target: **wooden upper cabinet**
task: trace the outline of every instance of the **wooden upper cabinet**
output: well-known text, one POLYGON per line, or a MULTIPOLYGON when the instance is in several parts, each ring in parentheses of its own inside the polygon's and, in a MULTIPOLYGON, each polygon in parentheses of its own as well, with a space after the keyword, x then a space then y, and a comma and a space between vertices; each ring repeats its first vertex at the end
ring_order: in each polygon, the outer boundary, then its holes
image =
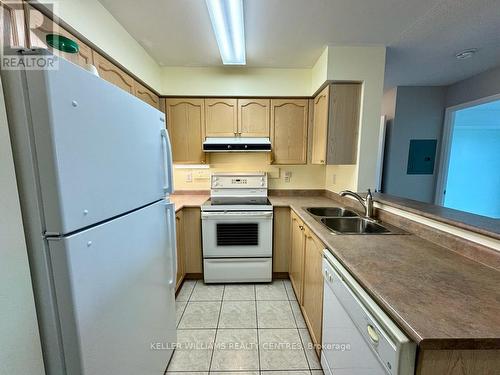
POLYGON ((29 4, 25 3, 26 22, 28 26, 28 30, 27 35, 29 48, 42 48, 47 49, 56 55, 64 58, 80 66, 85 67, 90 64, 93 64, 93 60, 92 49, 87 45, 62 27, 54 22, 29 4), (79 52, 74 54, 56 50, 47 44, 46 37, 50 34, 62 35, 76 42, 79 47, 79 52))
POLYGON ((133 78, 117 66, 101 55, 95 51, 93 51, 93 60, 96 67, 100 76, 100 77, 113 84, 134 95, 136 81, 133 78))
POLYGON ((5 42, 7 42, 9 47, 26 47, 27 45, 25 17, 25 12, 22 3, 8 3, 0 0, 1 10, 2 14, 0 18, 1 35, 5 42))
POLYGON ((314 344, 321 344, 322 330, 323 285, 322 268, 322 251, 324 247, 323 243, 306 227, 305 232, 304 267, 303 287, 302 302, 304 317, 311 333, 311 337, 314 344))
POLYGON ((237 119, 237 99, 229 99, 207 98, 205 101, 205 137, 222 137, 235 136, 238 134, 237 119))
POLYGON ((340 165, 349 164, 356 164, 357 160, 358 138, 360 113, 361 93, 362 85, 358 83, 349 84, 339 83, 332 85, 331 92, 330 107, 327 155, 327 163, 340 165))
POLYGON ((204 99, 178 98, 165 100, 165 108, 167 119, 167 127, 169 134, 172 147, 173 159, 174 163, 197 164, 205 162, 205 155, 202 148, 202 144, 204 137, 204 128, 205 120, 204 99))
POLYGON ((356 164, 357 160, 358 137, 360 113, 361 93, 362 84, 358 83, 334 83, 327 86, 314 98, 313 107, 312 145, 311 160, 312 164, 346 165, 351 164, 356 164))
POLYGON ((273 164, 307 164, 307 141, 308 119, 308 99, 271 99, 271 131, 272 153, 273 164))
POLYGON ((158 109, 160 105, 160 100, 158 96, 153 92, 143 85, 136 81, 135 83, 134 90, 134 95, 139 98, 145 102, 158 109))
POLYGON ((270 129, 270 99, 238 99, 238 135, 245 137, 269 137, 270 129))
POLYGON ((313 116, 312 143, 311 164, 326 164, 327 148, 328 121, 329 119, 329 99, 330 85, 328 85, 314 98, 313 105, 313 116))

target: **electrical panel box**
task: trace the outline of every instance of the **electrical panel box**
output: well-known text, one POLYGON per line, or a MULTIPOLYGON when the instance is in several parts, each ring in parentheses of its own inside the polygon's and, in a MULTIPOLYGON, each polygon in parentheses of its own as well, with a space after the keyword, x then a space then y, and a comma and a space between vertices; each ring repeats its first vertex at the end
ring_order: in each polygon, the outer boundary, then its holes
POLYGON ((436 139, 430 139, 426 140, 410 140, 409 152, 408 157, 407 174, 414 175, 425 175, 434 173, 434 169, 436 153, 437 141, 436 139))

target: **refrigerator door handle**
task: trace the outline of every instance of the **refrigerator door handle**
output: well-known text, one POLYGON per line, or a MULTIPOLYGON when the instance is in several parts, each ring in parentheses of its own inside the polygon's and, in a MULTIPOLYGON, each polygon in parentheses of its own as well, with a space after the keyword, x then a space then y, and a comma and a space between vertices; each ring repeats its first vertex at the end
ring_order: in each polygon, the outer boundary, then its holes
POLYGON ((177 254, 176 231, 176 225, 175 208, 174 203, 166 203, 167 215, 167 220, 169 228, 169 232, 170 242, 172 246, 172 268, 171 266, 172 271, 171 280, 169 280, 169 285, 175 284, 177 277, 177 254))
POLYGON ((173 169, 172 162, 173 164, 171 146, 169 138, 168 132, 165 128, 161 130, 163 158, 165 173, 165 180, 163 188, 165 194, 170 195, 173 191, 173 174, 172 167, 173 169))

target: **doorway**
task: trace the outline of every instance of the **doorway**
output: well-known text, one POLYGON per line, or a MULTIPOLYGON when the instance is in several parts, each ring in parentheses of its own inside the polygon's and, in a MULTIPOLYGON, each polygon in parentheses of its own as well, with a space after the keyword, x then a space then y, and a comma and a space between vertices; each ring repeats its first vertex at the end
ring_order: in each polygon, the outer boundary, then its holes
POLYGON ((446 207, 494 218, 500 218, 500 95, 488 98, 454 107, 448 108, 446 112, 440 173, 436 193, 436 203, 446 207))

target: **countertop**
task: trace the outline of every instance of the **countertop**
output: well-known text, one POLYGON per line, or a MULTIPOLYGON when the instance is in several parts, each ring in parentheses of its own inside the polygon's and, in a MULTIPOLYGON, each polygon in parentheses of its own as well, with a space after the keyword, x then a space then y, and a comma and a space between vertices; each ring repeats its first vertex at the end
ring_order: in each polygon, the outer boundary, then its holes
POLYGON ((209 194, 174 194, 170 196, 170 201, 174 203, 176 212, 180 210, 185 207, 199 207, 209 198, 209 194))
POLYGON ((380 193, 373 193, 374 200, 380 203, 435 220, 487 236, 500 240, 500 219, 483 216, 436 205, 380 193))
MULTIPOLYGON (((385 311, 406 333, 414 341, 423 349, 500 349, 500 272, 413 235, 334 235, 305 211, 303 207, 318 206, 341 206, 338 202, 322 196, 269 196, 272 206, 290 207, 324 243, 332 253, 385 311)), ((171 200, 187 206, 199 206, 207 199, 207 195, 178 195, 171 200)))

